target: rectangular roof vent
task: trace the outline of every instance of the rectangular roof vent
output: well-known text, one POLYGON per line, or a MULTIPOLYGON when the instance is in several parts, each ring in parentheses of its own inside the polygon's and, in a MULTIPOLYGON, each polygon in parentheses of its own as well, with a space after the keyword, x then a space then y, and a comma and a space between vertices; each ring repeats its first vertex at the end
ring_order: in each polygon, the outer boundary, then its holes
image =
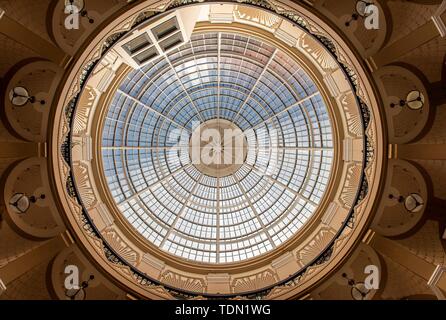
POLYGON ((157 51, 155 47, 152 47, 138 54, 133 57, 138 64, 141 65, 157 56, 158 55, 157 51))
POLYGON ((149 37, 148 33, 144 33, 139 36, 135 38, 123 45, 123 47, 127 52, 128 54, 132 55, 151 45, 152 44, 149 37))
POLYGON ((153 34, 154 34, 157 39, 157 40, 161 40, 179 31, 180 30, 177 18, 176 17, 172 17, 172 18, 160 24, 152 29, 153 34))
POLYGON ((123 38, 114 48, 117 54, 122 58, 123 62, 135 69, 141 68, 142 66, 147 64, 177 48, 189 40, 199 16, 201 10, 196 7, 186 7, 165 15, 154 21, 148 20, 123 38))
POLYGON ((167 38, 159 43, 160 46, 164 52, 184 42, 181 32, 177 32, 177 33, 167 38))

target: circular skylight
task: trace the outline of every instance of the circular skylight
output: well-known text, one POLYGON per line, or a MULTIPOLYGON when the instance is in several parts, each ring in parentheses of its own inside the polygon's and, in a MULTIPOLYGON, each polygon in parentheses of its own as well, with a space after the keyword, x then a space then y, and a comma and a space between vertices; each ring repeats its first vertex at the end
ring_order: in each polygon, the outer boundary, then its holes
POLYGON ((206 263, 230 263, 252 258, 272 250, 294 236, 312 216, 321 201, 327 187, 333 160, 332 130, 328 112, 317 86, 292 56, 271 44, 250 36, 221 32, 195 33, 189 42, 178 49, 128 74, 117 90, 107 111, 102 130, 102 159, 109 190, 123 216, 141 235, 154 245, 169 253, 192 261, 206 263))

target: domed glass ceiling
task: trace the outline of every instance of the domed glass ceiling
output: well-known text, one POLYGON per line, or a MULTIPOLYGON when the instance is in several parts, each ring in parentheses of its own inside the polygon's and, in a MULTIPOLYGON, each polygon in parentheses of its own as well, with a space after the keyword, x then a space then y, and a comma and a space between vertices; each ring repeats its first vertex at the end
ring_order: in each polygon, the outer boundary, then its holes
POLYGON ((109 189, 119 209, 131 225, 151 243, 165 251, 189 260, 206 263, 231 263, 255 257, 274 249, 292 237, 311 217, 317 208, 326 190, 332 167, 333 153, 332 129, 328 113, 322 97, 313 81, 289 54, 269 43, 254 37, 222 32, 195 33, 189 42, 171 53, 130 73, 116 92, 104 122, 101 148, 103 165, 109 189), (200 128, 223 132, 230 129, 242 133, 244 139, 240 149, 216 143, 211 146, 213 153, 224 154, 228 150, 242 154, 241 163, 229 165, 220 162, 209 164, 195 163, 191 155, 192 135, 200 128))

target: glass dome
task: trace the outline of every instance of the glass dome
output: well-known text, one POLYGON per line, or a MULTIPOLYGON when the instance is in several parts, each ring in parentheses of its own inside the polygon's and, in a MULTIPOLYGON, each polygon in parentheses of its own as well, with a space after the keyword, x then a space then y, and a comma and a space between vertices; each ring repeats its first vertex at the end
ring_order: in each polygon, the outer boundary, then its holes
POLYGON ((76 240, 111 277, 135 295, 151 299, 240 298, 284 299, 301 297, 324 279, 338 272, 338 268, 362 241, 376 208, 373 203, 380 190, 387 155, 379 103, 369 73, 347 43, 324 21, 296 2, 267 7, 263 4, 174 2, 161 4, 147 0, 135 3, 96 36, 73 64, 61 89, 52 130, 54 176, 60 200, 76 240))
POLYGON ((256 37, 226 32, 194 33, 190 41, 171 53, 129 73, 117 90, 107 112, 103 128, 101 149, 103 166, 110 193, 125 219, 145 238, 154 245, 169 253, 195 262, 208 263, 232 263, 255 257, 274 249, 294 236, 311 217, 320 203, 328 184, 333 160, 333 146, 332 129, 328 112, 318 88, 306 72, 290 54, 256 37), (221 155, 229 150, 242 155, 240 163, 199 163, 192 160, 191 149, 193 132, 200 129, 221 133, 227 130, 237 130, 244 138, 240 149, 233 147, 224 149, 225 141, 216 152, 221 155))

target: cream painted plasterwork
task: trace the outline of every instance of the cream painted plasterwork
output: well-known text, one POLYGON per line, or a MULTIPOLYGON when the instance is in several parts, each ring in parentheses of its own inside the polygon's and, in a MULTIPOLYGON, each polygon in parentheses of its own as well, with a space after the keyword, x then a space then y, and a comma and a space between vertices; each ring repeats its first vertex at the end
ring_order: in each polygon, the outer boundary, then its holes
POLYGON ((342 115, 338 125, 344 129, 346 155, 342 170, 343 179, 318 228, 292 252, 284 252, 282 256, 256 270, 247 270, 245 274, 220 273, 216 274, 194 274, 168 265, 148 252, 142 252, 120 230, 115 228, 112 215, 97 196, 95 183, 92 179, 90 140, 91 120, 102 93, 88 84, 94 79, 95 71, 90 71, 93 62, 103 58, 105 43, 114 41, 112 35, 118 36, 132 28, 144 12, 163 11, 174 6, 182 5, 181 1, 169 1, 155 2, 147 1, 130 8, 120 19, 115 19, 96 36, 73 67, 62 88, 55 116, 52 150, 55 182, 60 195, 60 201, 77 237, 98 263, 114 277, 138 295, 150 298, 162 298, 208 296, 219 293, 232 297, 241 296, 249 298, 257 293, 264 298, 276 299, 288 298, 304 293, 333 271, 337 264, 344 260, 357 242, 368 223, 374 209, 373 200, 377 194, 381 173, 381 162, 384 157, 382 128, 377 101, 367 75, 352 51, 345 46, 342 39, 309 12, 294 3, 286 1, 263 1, 263 6, 282 15, 281 22, 270 23, 274 20, 239 13, 241 4, 237 4, 240 23, 244 19, 251 19, 250 23, 263 28, 275 28, 274 35, 282 41, 293 45, 308 58, 312 60, 324 78, 324 82, 342 115), (302 28, 306 29, 328 45, 337 56, 338 63, 314 37, 308 35, 302 28), (339 67, 338 62, 344 65, 355 87, 354 93, 344 73, 339 67), (70 130, 73 108, 76 107, 73 130, 70 130), (368 141, 367 151, 361 143, 366 136, 368 141), (105 238, 113 240, 114 247, 110 248, 105 238), (354 215, 349 217, 350 207, 354 205, 354 215), (294 19, 295 26, 284 17, 294 19), (289 277, 302 268, 298 276, 289 277), (362 110, 358 104, 358 97, 363 104, 362 110), (364 131, 363 124, 365 118, 367 125, 364 131), (94 228, 89 219, 95 222, 94 228))

